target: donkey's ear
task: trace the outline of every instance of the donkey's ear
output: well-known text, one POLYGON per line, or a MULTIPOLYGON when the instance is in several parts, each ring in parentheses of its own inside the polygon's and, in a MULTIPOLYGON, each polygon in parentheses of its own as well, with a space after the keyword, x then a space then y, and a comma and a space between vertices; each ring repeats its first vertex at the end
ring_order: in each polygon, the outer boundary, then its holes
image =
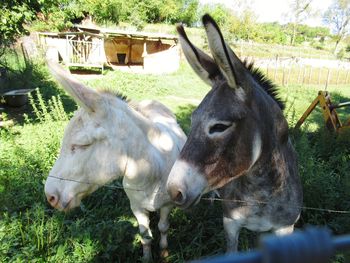
POLYGON ((176 28, 179 34, 179 38, 181 46, 187 60, 193 69, 201 79, 209 85, 212 86, 216 77, 221 74, 219 69, 212 58, 202 51, 193 45, 189 40, 185 32, 184 27, 179 23, 176 28))
POLYGON ((217 63, 223 74, 227 80, 230 87, 235 88, 239 85, 239 77, 245 74, 244 66, 240 60, 225 42, 221 32, 218 26, 214 20, 210 15, 207 14, 202 17, 203 22, 207 35, 210 49, 216 63, 217 63))
POLYGON ((89 112, 97 112, 98 107, 101 103, 101 97, 99 93, 92 89, 85 86, 72 77, 72 75, 61 67, 58 63, 50 60, 48 60, 47 63, 51 73, 55 78, 63 87, 67 92, 78 104, 78 105, 82 107, 89 112))

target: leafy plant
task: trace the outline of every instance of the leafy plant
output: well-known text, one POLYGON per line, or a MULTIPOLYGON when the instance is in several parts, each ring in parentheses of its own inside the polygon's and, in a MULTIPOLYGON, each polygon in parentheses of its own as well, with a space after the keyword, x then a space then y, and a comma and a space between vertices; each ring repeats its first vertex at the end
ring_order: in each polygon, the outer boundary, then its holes
MULTIPOLYGON (((39 89, 36 89, 36 101, 34 98, 30 93, 29 96, 30 103, 33 109, 33 111, 37 120, 42 123, 56 121, 68 121, 69 117, 67 113, 65 112, 61 98, 59 95, 51 97, 46 104, 41 94, 39 89)), ((28 123, 30 122, 29 118, 27 117, 26 119, 28 123)))

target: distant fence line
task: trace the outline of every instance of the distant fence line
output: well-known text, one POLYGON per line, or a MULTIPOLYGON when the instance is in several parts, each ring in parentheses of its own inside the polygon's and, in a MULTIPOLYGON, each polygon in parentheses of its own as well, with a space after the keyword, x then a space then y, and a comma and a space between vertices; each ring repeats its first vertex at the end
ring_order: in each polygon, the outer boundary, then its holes
POLYGON ((231 41, 230 43, 234 48, 235 52, 241 57, 247 56, 262 57, 297 57, 317 59, 322 59, 339 60, 332 52, 307 46, 294 46, 278 44, 272 44, 260 43, 248 41, 244 41, 231 41))
POLYGON ((305 66, 279 67, 259 67, 264 72, 266 76, 277 84, 284 86, 292 84, 297 85, 323 85, 326 87, 329 85, 343 85, 350 84, 350 69, 338 68, 321 68, 309 66, 305 66))

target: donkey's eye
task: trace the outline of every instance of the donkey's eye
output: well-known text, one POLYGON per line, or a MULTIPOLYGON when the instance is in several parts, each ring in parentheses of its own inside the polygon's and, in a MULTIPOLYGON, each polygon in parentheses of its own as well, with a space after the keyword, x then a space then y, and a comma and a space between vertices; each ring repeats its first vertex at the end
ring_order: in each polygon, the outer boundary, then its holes
POLYGON ((220 123, 216 124, 211 127, 210 126, 209 133, 210 134, 219 133, 223 132, 231 126, 231 125, 224 124, 220 123))
POLYGON ((76 144, 72 144, 71 147, 71 151, 74 152, 78 149, 83 150, 90 146, 91 144, 80 145, 76 144))

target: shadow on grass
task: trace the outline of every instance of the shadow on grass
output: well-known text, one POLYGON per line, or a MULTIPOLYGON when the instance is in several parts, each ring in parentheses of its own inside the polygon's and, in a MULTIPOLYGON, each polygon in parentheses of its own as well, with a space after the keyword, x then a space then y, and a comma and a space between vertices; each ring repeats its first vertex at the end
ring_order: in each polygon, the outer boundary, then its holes
POLYGON ((36 260, 46 262, 89 262, 136 262, 141 256, 142 251, 141 244, 136 241, 138 230, 129 207, 129 202, 123 190, 116 190, 112 188, 113 184, 102 188, 83 200, 81 207, 77 208, 66 214, 53 209, 48 204, 44 195, 44 187, 40 176, 30 176, 34 171, 25 167, 9 166, 5 169, 14 170, 25 170, 15 182, 0 182, 5 191, 0 195, 1 207, 0 227, 4 230, 0 246, 0 258, 6 261, 12 261, 16 258, 20 261, 29 261, 36 260))
MULTIPOLYGON (((1 87, 0 92, 3 93, 14 90, 21 89, 34 89, 38 88, 42 96, 45 103, 53 96, 60 96, 65 110, 68 115, 77 108, 75 102, 65 93, 63 89, 59 88, 57 84, 53 80, 45 64, 41 63, 34 63, 26 65, 25 69, 18 70, 8 73, 7 78, 6 76, 5 84, 1 87)), ((24 121, 23 114, 26 114, 35 121, 33 110, 32 106, 28 103, 21 107, 11 107, 5 104, 1 104, 0 106, 4 108, 4 112, 7 114, 7 118, 13 120, 19 124, 23 124, 24 121)), ((31 92, 31 93, 36 101, 35 92, 31 92)))

